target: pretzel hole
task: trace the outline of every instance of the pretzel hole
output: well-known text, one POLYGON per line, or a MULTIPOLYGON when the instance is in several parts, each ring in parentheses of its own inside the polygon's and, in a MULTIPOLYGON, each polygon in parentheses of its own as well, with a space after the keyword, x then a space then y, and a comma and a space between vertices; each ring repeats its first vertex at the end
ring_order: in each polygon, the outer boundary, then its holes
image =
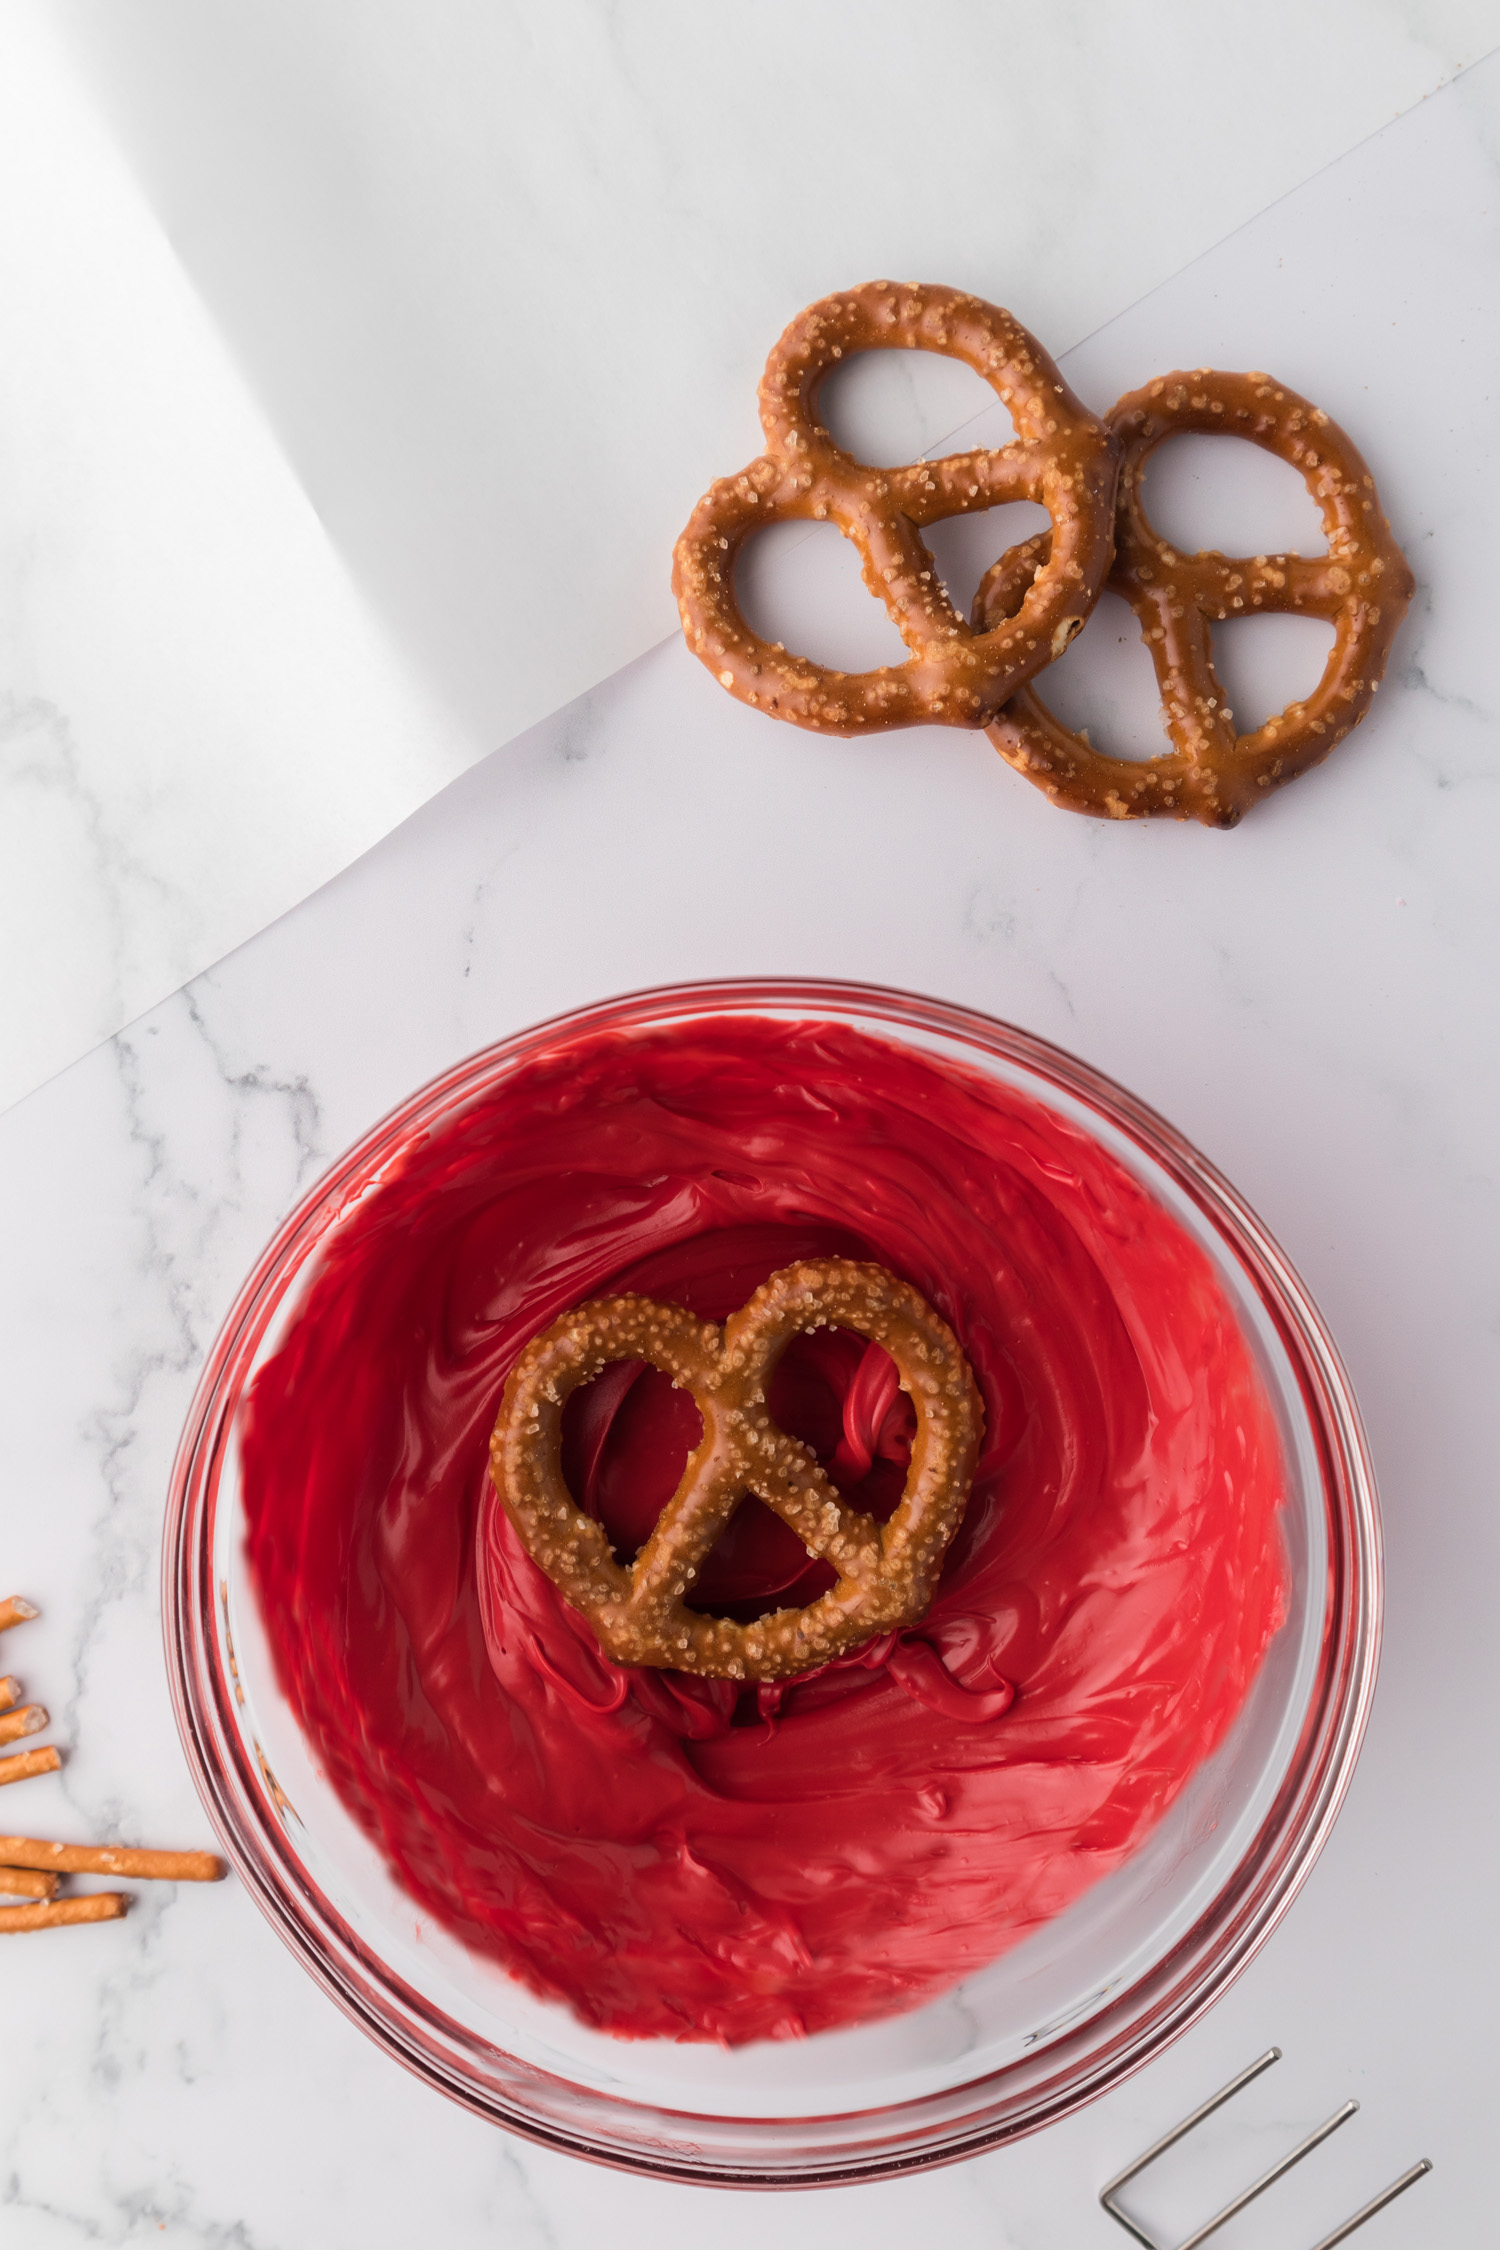
POLYGON ((878 467, 890 467, 982 446, 997 449, 1011 442, 1015 433, 1011 417, 987 382, 961 361, 927 350, 871 349, 851 356, 823 378, 814 395, 814 412, 836 444, 859 461, 878 467))
POLYGON ((1045 706, 1064 726, 1087 734, 1093 747, 1103 754, 1144 762, 1169 750, 1156 677, 1133 611, 1120 595, 1104 591, 1084 629, 1035 684, 1045 706))
POLYGON ((1051 526, 1046 508, 1024 500, 947 518, 924 528, 922 534, 956 610, 968 617, 981 579, 1002 554, 1051 526))
POLYGON ((592 1382, 579 1387, 565 1403, 561 1426, 561 1465, 565 1483, 577 1506, 602 1524, 618 1562, 632 1563, 679 1483, 689 1456, 702 1438, 702 1418, 692 1397, 642 1360, 610 1362, 592 1382))
POLYGON ((752 535, 738 551, 735 568, 735 592, 742 614, 753 632, 815 663, 852 673, 904 662, 909 652, 882 602, 872 599, 862 580, 858 552, 832 523, 792 522, 775 523, 752 535))
POLYGON ((767 1387, 768 1410, 780 1428, 809 1445, 836 1489, 861 1511, 883 1522, 893 1513, 903 1491, 915 1428, 915 1413, 891 1355, 858 1332, 834 1328, 797 1336, 788 1346, 767 1387))
POLYGON ((1306 700, 1320 681, 1336 637, 1333 623, 1322 619, 1282 613, 1230 620, 1212 625, 1214 666, 1233 714, 1234 730, 1241 735, 1254 732, 1267 718, 1282 711, 1293 699, 1306 700))
POLYGON ((1185 555, 1211 549, 1235 557, 1291 551, 1310 556, 1327 552, 1322 518, 1299 473, 1281 458, 1244 438, 1185 433, 1170 437, 1149 457, 1144 472, 1141 497, 1152 528, 1185 555))
POLYGON ((725 1616, 745 1624, 784 1607, 804 1607, 837 1583, 832 1566, 809 1555, 794 1532, 752 1492, 743 1499, 703 1563, 685 1606, 702 1615, 725 1616))

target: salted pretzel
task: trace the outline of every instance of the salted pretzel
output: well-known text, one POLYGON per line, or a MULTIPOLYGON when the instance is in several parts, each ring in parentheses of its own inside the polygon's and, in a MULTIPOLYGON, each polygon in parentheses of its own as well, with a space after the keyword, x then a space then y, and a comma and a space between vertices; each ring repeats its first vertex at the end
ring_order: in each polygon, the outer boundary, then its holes
POLYGON ((673 585, 687 642, 724 687, 748 704, 808 728, 839 736, 926 722, 978 728, 996 717, 1007 698, 1079 632, 1109 568, 1116 473, 1114 441, 1068 389, 1046 351, 1007 312, 949 288, 876 282, 821 300, 795 318, 771 353, 758 392, 767 450, 740 474, 715 483, 697 506, 675 549, 673 585), (735 556, 750 533, 786 519, 831 520, 859 551, 865 584, 885 605, 911 653, 905 662, 851 675, 813 663, 753 634, 739 610, 733 583, 735 556), (816 416, 817 385, 847 355, 896 346, 959 358, 989 383, 1010 412, 1018 437, 1008 445, 887 469, 866 466, 837 446, 816 416), (1020 499, 1041 502, 1053 520, 1054 546, 1011 615, 975 629, 954 608, 920 530, 942 519, 1020 499))
MULTIPOLYGON (((1130 603, 1154 662, 1171 751, 1145 762, 1113 757, 1056 719, 1032 685, 1020 690, 988 732, 1002 757, 1061 805, 1110 818, 1163 815, 1231 828, 1251 805, 1324 759, 1369 709, 1413 591, 1413 578, 1380 507, 1372 476, 1351 440, 1324 412, 1265 374, 1172 373, 1121 399, 1107 418, 1123 447, 1111 588, 1130 603), (1211 551, 1183 557, 1154 529, 1144 510, 1141 488, 1146 462, 1163 440, 1183 430, 1246 437, 1298 469, 1321 512, 1327 538, 1326 556, 1279 554, 1232 559, 1211 551), (1317 689, 1248 733, 1239 735, 1212 657, 1211 623, 1273 611, 1313 616, 1335 624, 1335 642, 1317 689)), ((1048 562, 1045 532, 1004 555, 981 583, 973 606, 976 630, 1023 610, 1034 577, 1048 562)))
POLYGON ((591 1300, 563 1316, 526 1346, 507 1383, 491 1442, 492 1479, 511 1522, 532 1558, 590 1623, 613 1662, 765 1683, 794 1676, 924 1615, 968 1498, 984 1415, 971 1371, 953 1333, 916 1291, 879 1266, 829 1258, 798 1263, 773 1275, 722 1327, 669 1304, 634 1295, 591 1300), (824 1326, 854 1329, 890 1352, 916 1411, 916 1432, 903 1496, 885 1525, 847 1505, 806 1445, 777 1428, 766 1405, 766 1384, 794 1336, 824 1326), (615 1360, 640 1357, 693 1395, 704 1430, 677 1488, 631 1567, 617 1563, 603 1525, 577 1507, 561 1475, 561 1421, 567 1397, 615 1360), (778 1514, 813 1555, 834 1567, 838 1582, 815 1602, 746 1623, 695 1613, 685 1602, 701 1566, 744 1497, 753 1492, 778 1514))

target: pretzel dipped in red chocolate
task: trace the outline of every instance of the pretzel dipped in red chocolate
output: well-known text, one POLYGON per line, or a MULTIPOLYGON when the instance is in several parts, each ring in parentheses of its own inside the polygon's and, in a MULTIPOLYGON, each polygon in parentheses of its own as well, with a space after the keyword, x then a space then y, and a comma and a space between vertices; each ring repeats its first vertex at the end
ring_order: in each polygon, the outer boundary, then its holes
POLYGON ((767 451, 738 475, 715 483, 696 508, 675 549, 673 587, 688 644, 728 691, 764 712, 828 734, 844 735, 927 722, 978 728, 995 718, 1010 694, 1067 645, 1091 610, 1109 568, 1116 473, 1114 440, 1073 395, 1043 348, 1006 312, 953 289, 877 282, 819 301, 798 315, 772 350, 758 392, 767 451), (831 520, 859 551, 865 584, 884 604, 912 654, 901 664, 848 675, 788 653, 750 631, 733 591, 735 556, 749 534, 786 519, 831 520), (988 382, 1008 409, 1018 434, 1012 444, 889 469, 866 466, 838 447, 816 416, 817 385, 843 359, 864 350, 894 347, 926 350, 962 360, 988 382), (975 629, 955 611, 920 532, 924 525, 1023 498, 1042 503, 1052 518, 1053 546, 1011 615, 975 629))
MULTIPOLYGON (((1168 375, 1121 399, 1107 418, 1122 444, 1115 561, 1107 584, 1131 604, 1155 667, 1171 751, 1144 762, 1111 756, 1056 719, 1032 685, 1020 690, 988 732, 1003 758, 1062 806, 1114 819, 1160 815, 1231 828, 1254 803, 1320 762, 1367 713, 1413 591, 1412 575, 1383 515, 1372 477, 1351 439, 1322 411, 1266 375, 1201 371, 1168 375), (1154 529, 1145 512, 1141 491, 1145 465, 1158 445, 1181 430, 1246 437, 1299 470, 1324 519, 1326 555, 1276 554, 1234 559, 1210 551, 1183 557, 1154 529), (1316 690, 1248 733, 1239 735, 1212 657, 1211 624, 1272 611, 1312 616, 1334 623, 1335 642, 1316 690)), ((990 628, 1020 608, 1049 551, 1045 532, 1004 555, 981 583, 973 608, 976 628, 990 628)))
POLYGON ((563 1316, 529 1344, 510 1375, 491 1442, 491 1471, 497 1493, 529 1555, 591 1624, 606 1656, 622 1666, 652 1666, 758 1683, 791 1678, 925 1614, 968 1498, 983 1425, 983 1409, 967 1360, 950 1329, 915 1290, 879 1266, 831 1258, 801 1262, 773 1275, 722 1327, 669 1304, 634 1295, 591 1300, 563 1316), (767 1410, 766 1385, 794 1336, 824 1326, 853 1329, 887 1350, 916 1411, 916 1430, 904 1491, 889 1521, 883 1524, 847 1505, 807 1445, 780 1430, 767 1410), (604 1526, 577 1506, 561 1473, 561 1418, 568 1397, 613 1360, 642 1358, 692 1395, 704 1428, 677 1488, 631 1566, 616 1561, 604 1526), (837 1571, 836 1585, 809 1605, 743 1623, 694 1612, 686 1603, 699 1570, 742 1500, 752 1492, 776 1512, 814 1556, 837 1571))

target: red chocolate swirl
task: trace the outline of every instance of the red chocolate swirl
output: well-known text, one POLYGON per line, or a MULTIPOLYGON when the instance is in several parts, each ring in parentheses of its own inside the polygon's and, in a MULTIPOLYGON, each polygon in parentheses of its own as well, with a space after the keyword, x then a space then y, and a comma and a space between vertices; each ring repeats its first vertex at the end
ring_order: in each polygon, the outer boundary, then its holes
MULTIPOLYGON (((838 1026, 724 1018, 667 1033, 596 1035, 538 1060, 429 1138, 347 1222, 251 1399, 242 1446, 249 1554, 284 1687, 336 1786, 423 1907, 530 1985, 618 2034, 740 2041, 825 2029, 916 2005, 987 1962, 1126 1858, 1234 1721, 1284 1608, 1277 1514, 1284 1479, 1272 1414, 1243 1338, 1200 1249, 1095 1142, 1018 1094, 838 1026), (967 1510, 926 1618, 798 1681, 761 1685, 616 1666, 516 1539, 487 1482, 487 1441, 506 1374, 536 1331, 587 1296, 636 1291, 720 1320, 789 1262, 825 1256, 880 1263, 919 1290, 959 1337, 984 1400, 985 1440, 967 1510)), ((791 1346, 768 1404, 853 1506, 882 1519, 904 1484, 912 1422, 883 1353, 838 1330, 791 1346)), ((569 1485, 627 1558, 674 1486, 694 1437, 691 1400, 626 1363, 577 1395, 563 1439, 569 1485)), ((741 1617, 813 1599, 827 1582, 784 1524, 746 1502, 694 1591, 704 1608, 741 1617)))

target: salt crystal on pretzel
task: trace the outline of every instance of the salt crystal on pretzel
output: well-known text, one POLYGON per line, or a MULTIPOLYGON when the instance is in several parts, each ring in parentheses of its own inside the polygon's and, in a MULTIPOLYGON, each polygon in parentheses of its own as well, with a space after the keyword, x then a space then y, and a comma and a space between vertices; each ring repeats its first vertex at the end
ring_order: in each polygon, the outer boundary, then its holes
POLYGON ((1008 313, 971 295, 941 287, 876 282, 816 302, 794 320, 770 354, 758 393, 767 451, 738 475, 718 481, 701 500, 675 548, 673 586, 687 643, 726 689, 751 706, 817 731, 842 736, 926 722, 979 728, 995 717, 1010 694, 1067 645, 1093 607, 1110 565, 1117 451, 1108 429, 1077 400, 1040 344, 1008 313), (903 663, 851 675, 808 661, 752 633, 739 608, 732 583, 736 554, 747 537, 772 521, 831 520, 859 551, 865 584, 885 605, 912 654, 903 663), (1014 443, 884 470, 861 463, 836 445, 816 415, 817 386, 845 358, 871 348, 921 349, 962 360, 989 383, 1011 414, 1017 433, 1014 443), (1055 546, 1014 615, 976 629, 955 610, 920 531, 936 521, 1018 500, 1039 501, 1051 515, 1055 546))
POLYGON ((967 1361, 951 1330, 915 1290, 878 1266, 831 1258, 805 1261, 775 1274, 721 1328, 678 1307, 635 1295, 593 1300, 564 1315, 528 1345, 510 1375, 490 1446, 495 1490, 529 1555, 591 1624, 613 1662, 761 1682, 791 1678, 925 1614, 968 1498, 983 1425, 983 1408, 967 1361), (889 1522, 882 1524, 847 1505, 808 1447, 779 1429, 769 1415, 765 1389, 783 1352, 797 1334, 826 1326, 853 1329, 886 1349, 915 1408, 917 1424, 905 1489, 889 1522), (703 1436, 633 1566, 617 1563, 603 1525, 577 1507, 562 1476, 560 1423, 567 1398, 611 1362, 643 1358, 691 1394, 702 1418, 703 1436), (748 1624, 696 1613, 685 1603, 700 1569, 740 1502, 753 1492, 838 1574, 835 1587, 804 1608, 784 1609, 748 1624))
MULTIPOLYGON (((1266 375, 1200 371, 1167 375, 1121 399, 1106 418, 1123 445, 1114 564, 1108 584, 1131 604, 1155 667, 1172 751, 1144 762, 1113 757, 1055 718, 1033 685, 1021 688, 988 732, 1006 761, 1064 807, 1112 818, 1162 815, 1230 828, 1254 803, 1320 762, 1367 713, 1413 591, 1413 577, 1383 515, 1372 476, 1350 438, 1320 409, 1266 375), (1328 542, 1325 556, 1281 554, 1232 559, 1211 551, 1182 556, 1157 532, 1145 513, 1141 490, 1146 463, 1159 444, 1180 431, 1240 436, 1297 467, 1321 512, 1328 542), (1313 616, 1335 624, 1335 642, 1316 690, 1247 734, 1239 734, 1213 663, 1211 625, 1273 611, 1313 616)), ((975 625, 992 629, 1019 606, 1049 551, 1045 533, 1006 554, 982 580, 974 605, 975 625)))

